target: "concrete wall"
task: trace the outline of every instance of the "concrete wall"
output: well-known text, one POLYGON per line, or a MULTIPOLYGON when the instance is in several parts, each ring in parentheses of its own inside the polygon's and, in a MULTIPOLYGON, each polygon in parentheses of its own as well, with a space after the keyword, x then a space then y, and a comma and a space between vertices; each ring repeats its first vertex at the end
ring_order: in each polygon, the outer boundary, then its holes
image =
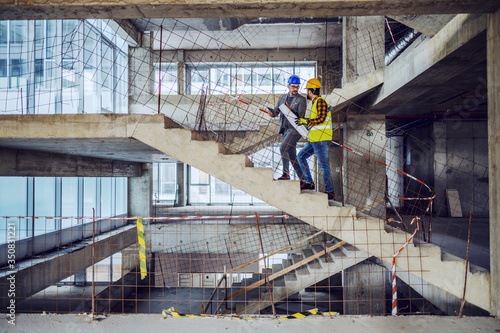
MULTIPOLYGON (((412 136, 405 137, 405 171, 411 174, 434 188, 436 196, 434 203, 434 212, 439 216, 449 216, 446 194, 446 189, 458 189, 463 216, 467 216, 471 213, 475 216, 487 216, 489 212, 487 122, 468 122, 466 120, 460 121, 434 122, 411 131, 412 136)), ((418 183, 407 178, 405 182, 409 195, 420 193, 424 195, 429 192, 418 183)))
POLYGON ((385 148, 387 144, 385 129, 385 119, 378 116, 360 114, 348 115, 344 137, 345 146, 369 157, 372 161, 351 152, 344 153, 344 185, 346 202, 357 207, 358 210, 376 217, 385 218, 386 214, 385 196, 386 190, 386 171, 384 166, 374 162, 375 161, 385 162, 386 154, 385 148))
MULTIPOLYGON (((257 259, 261 254, 257 253, 235 254, 221 254, 215 255, 208 253, 180 253, 174 254, 156 253, 154 260, 155 271, 154 278, 154 285, 157 287, 178 287, 179 273, 223 273, 225 268, 227 271, 257 259)), ((255 263, 237 272, 240 273, 254 273, 258 272, 259 263, 255 263)))
MULTIPOLYGON (((149 224, 146 233, 150 229, 152 252, 187 253, 209 253, 213 255, 220 255, 230 253, 241 254, 262 252, 257 227, 253 225, 229 224, 225 224, 223 220, 218 220, 216 224, 208 221, 191 223, 186 220, 181 222, 174 222, 162 224, 149 224)), ((268 254, 298 242, 304 238, 318 231, 309 225, 303 224, 279 224, 267 225, 262 219, 260 227, 264 249, 268 254)), ((288 252, 295 252, 306 247, 313 242, 320 243, 324 236, 319 236, 294 248, 288 252)))
POLYGON ((371 262, 367 260, 343 271, 343 283, 344 315, 359 315, 363 314, 376 315, 386 315, 386 286, 389 281, 387 271, 384 267, 371 262))
POLYGON ((344 17, 343 22, 343 75, 342 84, 344 85, 368 74, 374 71, 385 67, 384 61, 385 51, 384 16, 373 16, 371 17, 344 17))
POLYGON ((46 177, 137 177, 141 176, 141 163, 128 162, 64 154, 56 154, 37 151, 23 150, 0 148, 0 155, 2 159, 0 163, 0 176, 17 176, 46 177))

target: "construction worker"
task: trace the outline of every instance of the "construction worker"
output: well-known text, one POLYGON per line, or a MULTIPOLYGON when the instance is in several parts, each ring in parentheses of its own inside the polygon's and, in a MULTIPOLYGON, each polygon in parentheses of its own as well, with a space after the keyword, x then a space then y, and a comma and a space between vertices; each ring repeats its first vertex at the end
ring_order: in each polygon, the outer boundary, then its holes
POLYGON ((333 134, 331 113, 329 109, 326 101, 320 94, 321 83, 318 79, 314 78, 308 81, 306 86, 307 92, 307 99, 312 100, 311 118, 298 117, 296 121, 296 125, 303 125, 307 127, 309 131, 308 141, 298 155, 298 162, 303 172, 304 182, 301 187, 302 190, 315 190, 315 185, 307 161, 314 153, 317 158, 324 177, 325 186, 325 190, 328 195, 328 200, 335 200, 335 197, 328 157, 328 149, 331 143, 333 134))
POLYGON ((303 177, 302 171, 297 161, 296 146, 297 142, 301 137, 292 124, 290 124, 286 117, 279 111, 279 107, 284 104, 299 117, 303 117, 305 114, 307 103, 306 99, 301 95, 298 92, 300 85, 300 78, 294 75, 288 79, 288 86, 289 92, 280 96, 274 109, 268 108, 271 116, 275 117, 280 113, 280 125, 279 134, 283 134, 283 139, 280 148, 280 152, 282 161, 283 171, 282 175, 277 180, 290 180, 289 167, 289 162, 291 162, 298 178, 302 181, 303 177))

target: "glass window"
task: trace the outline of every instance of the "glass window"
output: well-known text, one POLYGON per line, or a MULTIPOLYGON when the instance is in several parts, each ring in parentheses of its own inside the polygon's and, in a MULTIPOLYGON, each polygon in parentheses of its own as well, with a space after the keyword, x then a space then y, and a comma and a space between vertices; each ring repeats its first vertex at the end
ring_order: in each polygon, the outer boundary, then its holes
POLYGON ((315 77, 316 69, 316 64, 313 62, 302 62, 294 65, 279 63, 244 63, 236 64, 232 63, 190 64, 186 66, 186 76, 188 79, 187 94, 199 94, 202 86, 209 87, 208 94, 262 94, 277 93, 279 94, 287 92, 287 82, 289 77, 294 74, 300 77, 303 83, 299 91, 305 94, 305 82, 309 79, 315 77))
MULTIPOLYGON (((35 195, 35 210, 34 215, 38 217, 52 217, 56 215, 56 181, 54 177, 37 177, 34 179, 35 195)), ((35 235, 46 233, 50 231, 56 230, 56 221, 53 219, 39 219, 35 221, 35 235)))
POLYGON ((153 193, 155 202, 163 201, 167 201, 174 202, 177 196, 177 163, 154 163, 153 166, 153 193))
MULTIPOLYGON (((118 80, 116 96, 116 113, 128 113, 128 58, 127 53, 119 52, 117 59, 116 68, 117 81, 118 80)), ((128 50, 127 46, 124 50, 128 50)), ((129 46, 127 44, 124 45, 129 46)))
POLYGON ((272 66, 262 66, 260 67, 256 67, 253 72, 254 91, 252 92, 255 94, 266 94, 273 91, 272 72, 272 66))
POLYGON ((80 97, 78 67, 78 62, 79 46, 81 42, 81 38, 80 27, 77 20, 63 20, 63 24, 62 63, 62 113, 77 113, 78 111, 80 97))
POLYGON ((97 73, 98 63, 98 36, 96 32, 86 26, 86 34, 84 42, 83 57, 84 61, 83 66, 84 94, 84 113, 98 113, 100 110, 100 101, 98 87, 98 81, 99 77, 97 73))
POLYGON ((0 21, 0 44, 7 44, 7 40, 8 40, 7 36, 8 32, 8 27, 9 21, 0 21))
POLYGON ((0 216, 27 216, 27 177, 0 177, 0 216))
POLYGON ((155 94, 161 93, 161 95, 174 95, 178 93, 177 88, 177 63, 161 63, 161 74, 160 71, 160 66, 158 62, 154 66, 155 88, 155 94), (159 83, 161 79, 161 92, 159 89, 159 83))
POLYGON ((46 26, 47 31, 46 34, 46 58, 49 59, 55 56, 58 41, 57 34, 57 22, 59 21, 53 20, 48 20, 46 26))
POLYGON ((108 177, 105 177, 100 179, 101 183, 101 212, 100 216, 103 217, 111 217, 112 215, 112 178, 108 177))
POLYGON ((209 75, 210 71, 208 66, 188 66, 189 71, 187 74, 187 93, 195 95, 199 94, 203 87, 208 88, 209 86, 209 75))
MULTIPOLYGON (((95 214, 96 218, 98 216, 97 203, 97 179, 93 177, 84 177, 84 191, 83 212, 83 216, 87 217, 91 217, 95 214)), ((91 222, 91 220, 86 220, 86 222, 91 222)))
POLYGON ((189 165, 190 181, 188 192, 190 204, 231 204, 235 203, 240 204, 255 204, 253 203, 265 204, 265 202, 255 198, 248 194, 231 186, 228 184, 194 168, 189 165))
POLYGON ((27 190, 28 182, 26 177, 0 177, 0 216, 14 217, 15 218, 4 219, 0 220, 3 226, 0 230, 0 243, 7 242, 7 232, 6 227, 8 223, 15 223, 16 227, 16 239, 21 239, 29 236, 29 231, 31 228, 31 220, 21 219, 15 217, 23 216, 23 217, 28 215, 28 197, 27 199, 28 192, 27 190))
POLYGON ((113 49, 107 42, 103 41, 102 43, 101 56, 101 81, 102 85, 101 92, 101 112, 113 112, 113 70, 114 54, 113 49))
MULTIPOLYGON (((62 217, 74 217, 78 216, 78 178, 74 177, 63 177, 62 180, 61 206, 62 210, 62 217)), ((66 228, 70 227, 74 224, 76 224, 76 220, 66 219, 62 219, 62 228, 66 228)))
POLYGON ((127 182, 127 178, 123 177, 120 177, 116 178, 116 215, 122 215, 127 214, 127 191, 128 187, 127 182))
POLYGON ((235 80, 236 94, 251 94, 252 92, 252 72, 250 67, 244 66, 239 66, 235 71, 235 76, 234 74, 235 80))

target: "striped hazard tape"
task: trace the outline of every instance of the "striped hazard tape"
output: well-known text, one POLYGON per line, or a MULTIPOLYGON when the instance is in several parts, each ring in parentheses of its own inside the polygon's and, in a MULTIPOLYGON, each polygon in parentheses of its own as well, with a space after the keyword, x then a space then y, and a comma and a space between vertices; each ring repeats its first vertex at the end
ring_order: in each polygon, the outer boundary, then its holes
POLYGON ((144 228, 143 221, 142 217, 138 217, 137 220, 137 230, 139 247, 140 267, 141 276, 141 280, 145 278, 147 276, 146 255, 146 247, 144 234, 145 234, 144 228))
POLYGON ((396 258, 411 241, 419 229, 419 225, 418 220, 419 222, 420 218, 416 217, 412 219, 411 224, 417 222, 417 225, 414 231, 410 237, 404 245, 393 255, 392 266, 392 315, 395 316, 398 314, 397 299, 397 294, 396 271, 396 258))
MULTIPOLYGON (((143 217, 142 220, 164 221, 167 220, 198 220, 221 219, 239 219, 256 218, 255 214, 251 215, 235 215, 213 216, 188 216, 166 217, 143 217)), ((66 219, 75 220, 130 220, 136 220, 138 217, 60 217, 38 216, 0 216, 1 219, 13 218, 22 219, 55 219, 68 220, 66 219)), ((288 219, 290 215, 258 215, 256 216, 262 219, 265 218, 281 218, 288 219)))
MULTIPOLYGON (((225 316, 207 315, 203 314, 199 315, 187 314, 182 314, 178 311, 173 308, 166 309, 162 310, 162 314, 165 318, 169 315, 175 318, 186 318, 207 317, 211 317, 224 318, 229 317, 229 318, 250 320, 256 318, 250 317, 244 317, 244 318, 233 316, 225 316)), ((340 314, 337 312, 321 312, 316 308, 307 311, 299 312, 285 317, 277 318, 280 320, 299 319, 304 318, 311 315, 330 316, 337 316, 340 314)))

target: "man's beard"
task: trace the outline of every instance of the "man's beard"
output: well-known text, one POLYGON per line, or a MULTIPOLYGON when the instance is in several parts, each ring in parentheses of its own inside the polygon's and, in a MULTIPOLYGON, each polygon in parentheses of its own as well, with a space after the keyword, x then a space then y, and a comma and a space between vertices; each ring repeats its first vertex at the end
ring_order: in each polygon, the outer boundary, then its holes
POLYGON ((308 101, 309 100, 311 100, 311 98, 309 94, 307 96, 308 101))

